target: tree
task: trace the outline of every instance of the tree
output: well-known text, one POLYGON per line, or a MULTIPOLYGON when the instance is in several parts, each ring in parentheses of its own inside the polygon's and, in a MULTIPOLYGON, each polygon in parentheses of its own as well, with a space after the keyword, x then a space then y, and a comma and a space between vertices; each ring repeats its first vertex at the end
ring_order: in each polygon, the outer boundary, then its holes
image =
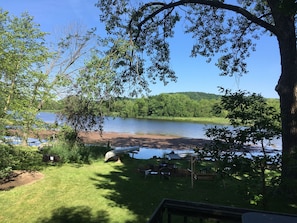
MULTIPOLYGON (((64 97, 63 104, 59 112, 61 120, 66 121, 72 128, 72 133, 76 136, 71 139, 75 142, 78 138, 78 131, 88 129, 97 124, 101 127, 101 121, 96 119, 94 115, 102 114, 97 110, 96 101, 92 100, 95 98, 88 98, 91 91, 95 92, 95 88, 91 88, 93 79, 91 77, 87 82, 81 78, 88 69, 88 63, 93 63, 87 61, 92 61, 93 50, 96 45, 94 42, 96 29, 85 30, 81 24, 77 23, 72 23, 61 31, 59 34, 59 40, 49 44, 53 53, 51 58, 44 67, 44 72, 48 81, 48 88, 49 90, 39 102, 38 107, 38 111, 47 103, 53 99, 64 97), (90 93, 82 92, 82 89, 88 89, 90 93), (79 83, 82 81, 84 86, 79 83), (77 91, 81 93, 78 96, 77 91)), ((68 130, 64 132, 68 133, 68 130)))
MULTIPOLYGON (((21 128, 23 144, 27 144, 28 133, 35 131, 38 137, 37 127, 44 124, 35 117, 45 103, 50 100, 63 96, 67 93, 66 89, 72 88, 73 79, 84 67, 83 60, 87 58, 91 55, 89 44, 94 36, 95 29, 85 32, 79 24, 73 24, 64 31, 59 34, 59 40, 52 44, 46 41, 46 34, 39 29, 39 25, 35 24, 31 15, 25 13, 18 17, 10 17, 8 13, 1 10, 0 15, 1 24, 0 31, 2 38, 0 41, 0 67, 1 71, 0 75, 1 121, 21 128)), ((2 128, 4 132, 6 128, 2 128)))
POLYGON ((191 33, 196 42, 193 46, 191 56, 203 55, 210 60, 214 55, 219 55, 217 65, 222 71, 221 75, 241 75, 247 72, 247 65, 245 59, 250 56, 250 50, 256 47, 251 39, 256 39, 265 34, 273 35, 277 38, 280 50, 281 68, 280 78, 275 88, 279 95, 280 99, 282 126, 282 182, 293 180, 297 181, 297 94, 297 83, 296 66, 297 62, 295 23, 297 4, 295 0, 269 0, 263 1, 239 0, 235 3, 229 4, 225 1, 215 0, 194 0, 162 2, 152 2, 139 3, 134 6, 128 0, 114 1, 98 0, 97 7, 101 10, 100 19, 105 23, 107 33, 116 38, 120 37, 127 39, 137 50, 130 52, 135 62, 145 54, 150 58, 150 63, 133 71, 133 75, 142 75, 146 72, 149 78, 154 79, 158 78, 166 83, 168 79, 176 80, 174 73, 170 68, 170 51, 168 39, 174 37, 174 27, 184 15, 185 33, 191 33))
POLYGON ((146 117, 148 114, 148 100, 145 98, 139 98, 141 99, 137 99, 135 102, 137 105, 138 110, 137 117, 146 117))
MULTIPOLYGON (((221 99, 222 108, 228 112, 226 118, 228 118, 233 128, 223 127, 213 127, 206 130, 206 135, 212 139, 212 144, 210 144, 211 153, 216 154, 215 158, 220 168, 220 172, 224 174, 226 167, 228 167, 231 174, 235 173, 240 175, 242 180, 247 178, 246 185, 251 184, 253 189, 248 189, 249 194, 253 196, 251 198, 262 202, 264 209, 267 203, 267 189, 268 181, 273 181, 269 178, 272 172, 266 170, 278 169, 279 159, 279 154, 268 153, 267 145, 275 138, 279 138, 281 133, 280 120, 280 114, 276 109, 268 105, 267 101, 260 95, 248 93, 249 92, 240 91, 233 93, 229 90, 225 90, 225 94, 221 99), (260 149, 257 155, 250 154, 250 158, 245 157, 246 150, 249 150, 249 145, 257 145, 260 149), (238 150, 241 155, 236 155, 238 150), (258 192, 254 195, 252 191, 258 192), (259 192, 255 188, 260 188, 259 192)), ((289 194, 290 197, 295 194, 289 194)))
POLYGON ((47 75, 42 72, 42 69, 47 62, 51 55, 45 44, 44 40, 46 33, 40 31, 38 25, 33 23, 33 18, 26 13, 22 14, 20 18, 16 17, 10 17, 7 12, 3 12, 0 8, 0 16, 1 24, 0 31, 1 35, 0 46, 0 67, 1 71, 0 76, 0 81, 1 115, 1 119, 14 125, 22 128, 22 133, 23 143, 27 144, 28 133, 33 130, 33 125, 38 125, 38 121, 36 119, 36 115, 38 111, 38 105, 45 95, 47 95, 49 90, 48 87, 47 75))
MULTIPOLYGON (((115 40, 113 43, 113 47, 104 52, 107 47, 104 40, 98 37, 98 44, 90 49, 91 55, 89 59, 85 61, 84 65, 78 71, 75 76, 71 76, 70 82, 67 86, 67 95, 71 95, 65 99, 65 106, 61 113, 61 118, 67 121, 74 129, 77 134, 81 130, 98 130, 98 132, 102 133, 104 120, 109 111, 108 105, 112 103, 116 99, 125 94, 136 95, 135 91, 141 90, 143 88, 139 84, 138 78, 130 78, 129 75, 118 72, 118 69, 123 70, 122 65, 124 61, 131 61, 129 54, 126 54, 128 43, 119 39, 115 40)), ((131 106, 126 106, 127 110, 125 115, 130 116, 136 116, 132 102, 128 101, 131 106)))

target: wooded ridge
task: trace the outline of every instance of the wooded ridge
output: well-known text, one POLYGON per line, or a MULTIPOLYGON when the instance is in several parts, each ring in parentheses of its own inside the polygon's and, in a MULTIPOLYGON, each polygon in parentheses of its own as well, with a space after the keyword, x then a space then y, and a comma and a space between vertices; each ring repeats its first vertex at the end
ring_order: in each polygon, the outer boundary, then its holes
MULTIPOLYGON (((157 95, 138 98, 118 98, 113 101, 103 105, 107 113, 117 116, 127 118, 141 118, 174 117, 225 117, 226 111, 220 108, 220 101, 221 95, 219 95, 201 92, 178 92, 176 93, 164 93, 157 95)), ((68 98, 65 98, 58 101, 50 101, 43 106, 43 110, 52 110, 56 111, 62 109, 64 102, 68 98)), ((279 99, 266 99, 269 105, 275 107, 279 111, 279 99)))

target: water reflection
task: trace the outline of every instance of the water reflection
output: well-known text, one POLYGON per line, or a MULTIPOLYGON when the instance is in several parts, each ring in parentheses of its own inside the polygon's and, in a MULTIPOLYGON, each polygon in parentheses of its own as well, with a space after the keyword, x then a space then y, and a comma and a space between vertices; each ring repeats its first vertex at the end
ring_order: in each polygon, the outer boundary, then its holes
MULTIPOLYGON (((189 122, 166 121, 160 120, 156 120, 138 119, 132 118, 106 117, 104 125, 104 131, 107 132, 125 133, 140 134, 151 134, 170 135, 183 137, 194 138, 206 138, 204 134, 206 129, 215 126, 212 124, 204 124, 189 122)), ((42 120, 48 123, 53 123, 57 120, 57 115, 53 113, 47 112, 40 112, 37 117, 42 120)))
MULTIPOLYGON (((161 158, 165 158, 170 159, 170 157, 174 157, 171 159, 175 159, 184 158, 188 156, 195 156, 195 152, 193 149, 185 150, 176 150, 168 149, 150 148, 142 147, 144 148, 140 148, 138 152, 129 153, 130 157, 137 159, 142 159, 161 158), (177 155, 175 156, 171 156, 172 154, 177 155)), ((238 156, 242 156, 242 155, 246 158, 253 159, 253 157, 262 156, 263 156, 263 153, 259 150, 254 149, 256 150, 250 150, 250 152, 244 152, 246 153, 238 152, 234 153, 238 156)), ((273 149, 274 150, 271 150, 267 151, 267 155, 273 157, 276 155, 280 155, 282 151, 273 149)), ((119 149, 123 147, 117 147, 114 149, 119 149)))
MULTIPOLYGON (((23 140, 19 137, 15 136, 5 136, 4 138, 5 142, 7 142, 13 145, 17 145, 21 143, 22 141, 23 140)), ((42 143, 46 142, 48 140, 42 139, 41 140, 34 138, 28 138, 27 140, 27 144, 30 146, 38 146, 42 143)))
MULTIPOLYGON (((170 154, 174 152, 174 154, 178 154, 181 158, 182 157, 188 154, 193 154, 195 153, 193 149, 185 150, 177 150, 167 149, 151 148, 141 147, 138 152, 134 153, 130 153, 130 157, 132 157, 136 159, 150 159, 155 157, 159 158, 163 158, 166 157, 167 154, 170 154)), ((119 148, 121 147, 117 147, 115 149, 119 148)))
MULTIPOLYGON (((172 135, 182 137, 198 139, 208 139, 205 135, 205 129, 210 128, 216 126, 212 124, 204 124, 188 122, 165 121, 159 120, 150 120, 130 118, 122 119, 124 118, 114 118, 110 117, 105 119, 104 128, 104 132, 126 133, 139 134, 137 133, 145 134, 149 134, 172 135)), ((40 112, 37 117, 48 123, 54 123, 57 117, 55 113, 45 112, 40 112)), ((281 139, 276 139, 272 141, 265 143, 267 147, 273 147, 273 149, 281 150, 281 139), (268 145, 271 144, 271 146, 268 145)))

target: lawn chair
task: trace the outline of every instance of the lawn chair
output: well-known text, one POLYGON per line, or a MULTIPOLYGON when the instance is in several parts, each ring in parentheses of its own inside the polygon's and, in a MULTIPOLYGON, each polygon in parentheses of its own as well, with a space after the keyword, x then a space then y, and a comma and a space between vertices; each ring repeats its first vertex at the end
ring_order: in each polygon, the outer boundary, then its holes
POLYGON ((171 173, 172 169, 167 167, 163 167, 159 169, 159 172, 160 176, 164 178, 165 179, 170 179, 171 175, 171 173))

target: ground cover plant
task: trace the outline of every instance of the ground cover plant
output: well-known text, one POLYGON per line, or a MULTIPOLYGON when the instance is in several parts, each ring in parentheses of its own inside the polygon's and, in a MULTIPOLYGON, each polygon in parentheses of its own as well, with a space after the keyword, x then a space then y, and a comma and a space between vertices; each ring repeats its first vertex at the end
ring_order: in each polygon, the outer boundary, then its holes
MULTIPOLYGON (((150 160, 138 160, 127 157, 122 158, 121 162, 111 162, 105 163, 102 156, 98 156, 99 158, 90 164, 77 164, 49 165, 41 171, 44 175, 44 178, 32 184, 22 186, 6 191, 0 191, 0 221, 4 223, 31 222, 55 223, 66 222, 146 222, 163 198, 167 198, 242 207, 257 208, 256 206, 252 205, 239 190, 244 186, 239 179, 232 178, 228 178, 223 185, 220 179, 200 181, 195 181, 194 188, 191 188, 191 181, 189 177, 172 177, 169 179, 164 179, 157 176, 150 176, 146 178, 137 170, 149 165, 156 165, 161 161, 156 159, 150 160)), ((276 195, 269 198, 268 210, 294 213, 296 205, 292 204, 288 205, 284 199, 276 195)), ((175 162, 178 168, 189 168, 189 160, 175 162)))

